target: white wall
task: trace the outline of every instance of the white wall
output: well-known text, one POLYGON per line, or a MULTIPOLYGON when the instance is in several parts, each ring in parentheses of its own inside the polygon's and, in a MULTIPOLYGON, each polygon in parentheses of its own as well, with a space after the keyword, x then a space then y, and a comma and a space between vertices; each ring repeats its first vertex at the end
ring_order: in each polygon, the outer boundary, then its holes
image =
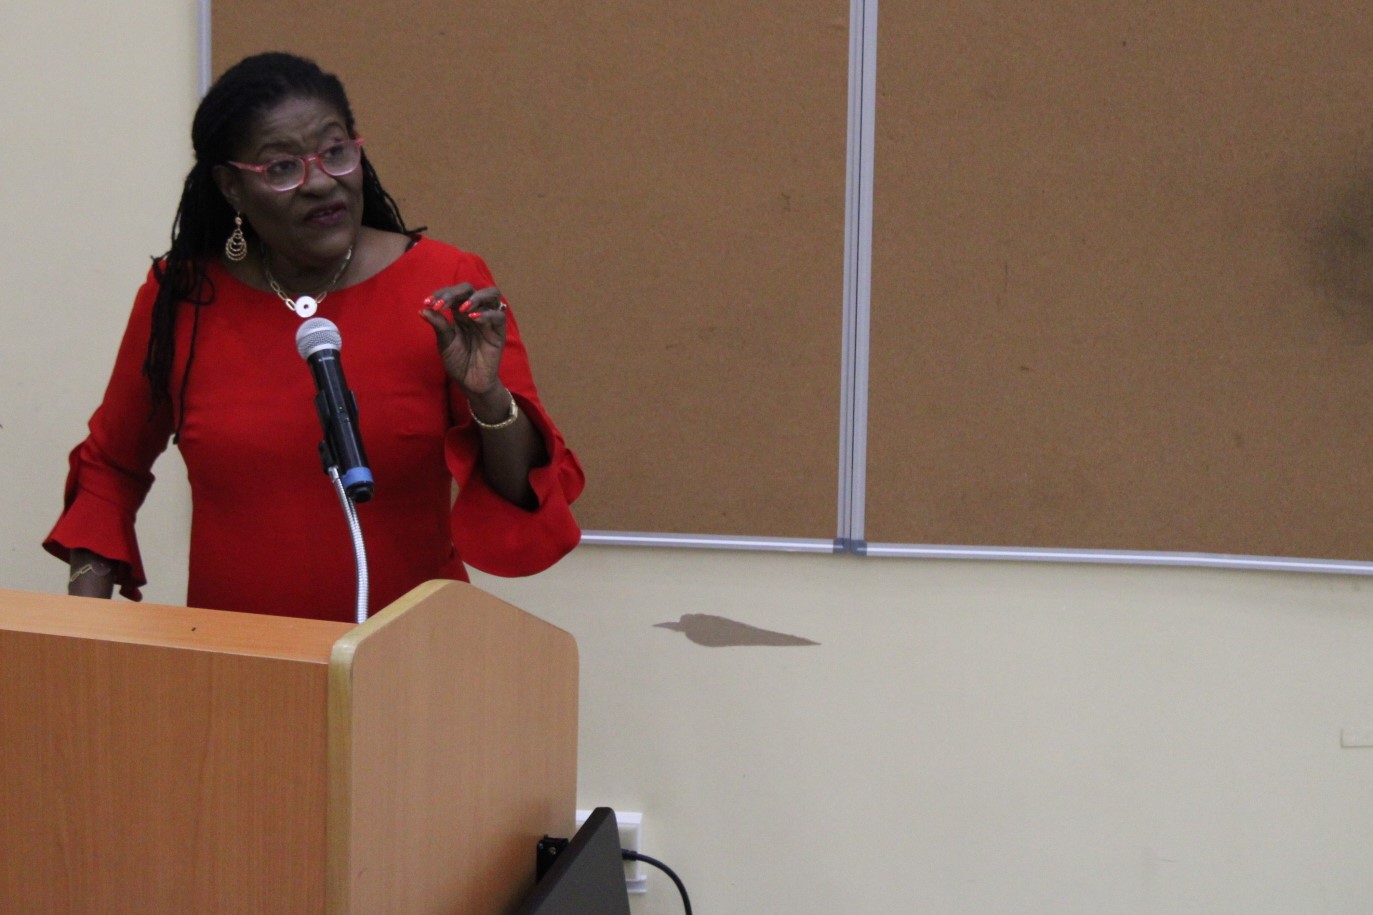
MULTIPOLYGON (((648 844, 683 871, 707 912, 1127 913, 1347 913, 1373 911, 1373 876, 1363 864, 1373 850, 1373 750, 1341 750, 1340 728, 1373 721, 1373 623, 1368 580, 1236 572, 590 549, 536 579, 479 583, 577 634, 583 657, 582 800, 646 813, 648 844), (811 648, 703 648, 653 624, 707 612, 820 642, 811 648)), ((658 888, 643 912, 676 912, 658 888)))
MULTIPOLYGON (((1273 913, 1373 912, 1373 749, 1341 749, 1341 727, 1373 727, 1373 581, 1352 577, 1200 570, 863 559, 848 557, 584 548, 547 574, 513 582, 480 577, 477 583, 573 632, 580 645, 583 674, 579 805, 644 811, 646 850, 679 870, 700 913, 1273 913), (656 624, 708 613, 820 643, 809 647, 706 648, 656 624)), ((180 180, 189 164, 189 122, 196 98, 196 18, 189 4, 156 0, 121 5, 27 0, 0 8, 0 110, 4 131, 0 261, 7 306, 0 313, 0 461, 6 480, 0 585, 60 592, 64 569, 37 549, 59 508, 67 454, 99 396, 132 295, 151 255, 165 248, 180 180)), ((183 602, 187 503, 176 455, 159 463, 160 482, 140 521, 156 602, 183 602)), ((680 912, 671 884, 654 875, 635 915, 680 912)))
MULTIPOLYGON (((74 0, 10 0, 0 5, 0 286, 5 301, 0 313, 0 463, 8 477, 0 488, 0 513, 8 536, 0 581, 14 588, 64 590, 61 563, 34 551, 60 513, 67 452, 84 436, 86 420, 99 402, 136 289, 148 271, 151 255, 166 251, 182 181, 191 163, 190 120, 200 93, 196 47, 199 19, 193 3, 162 0, 116 3, 74 0)), ((167 557, 148 598, 177 604, 184 600, 187 510, 183 472, 174 453, 154 469, 164 479, 150 498, 141 535, 147 557, 167 557)))

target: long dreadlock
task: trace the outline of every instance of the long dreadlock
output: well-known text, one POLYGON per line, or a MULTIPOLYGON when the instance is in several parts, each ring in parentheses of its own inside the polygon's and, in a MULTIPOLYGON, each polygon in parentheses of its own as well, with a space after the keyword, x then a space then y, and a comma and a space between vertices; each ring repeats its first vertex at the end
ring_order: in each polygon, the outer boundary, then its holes
MULTIPOLYGON (((153 410, 168 400, 175 355, 175 326, 183 301, 196 309, 186 367, 180 384, 183 396, 194 355, 199 308, 213 303, 215 292, 207 271, 208 264, 222 253, 225 240, 233 228, 234 212, 213 180, 213 167, 226 164, 260 115, 288 98, 321 99, 342 113, 348 133, 355 135, 355 118, 339 78, 323 71, 312 61, 292 54, 273 52, 247 57, 221 75, 203 98, 193 120, 191 135, 196 162, 186 178, 171 232, 171 248, 160 258, 154 259, 153 271, 159 286, 152 313, 152 327, 142 372, 149 380, 153 410)), ((363 179, 363 224, 378 229, 409 234, 395 201, 383 187, 364 151, 361 164, 363 179)), ((245 234, 251 233, 251 226, 244 225, 245 234)), ((180 434, 180 416, 175 427, 180 434)))

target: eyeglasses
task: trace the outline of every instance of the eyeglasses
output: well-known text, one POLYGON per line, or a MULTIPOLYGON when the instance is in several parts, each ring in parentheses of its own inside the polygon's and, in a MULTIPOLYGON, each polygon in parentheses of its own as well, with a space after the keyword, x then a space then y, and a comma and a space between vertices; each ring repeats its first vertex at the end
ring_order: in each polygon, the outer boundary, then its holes
POLYGON ((303 185, 308 178, 310 165, 314 163, 325 173, 336 178, 346 176, 355 170, 360 163, 363 138, 358 138, 336 142, 315 154, 304 156, 281 156, 261 165, 230 161, 229 164, 246 171, 254 172, 261 176, 270 188, 279 192, 291 191, 303 185))

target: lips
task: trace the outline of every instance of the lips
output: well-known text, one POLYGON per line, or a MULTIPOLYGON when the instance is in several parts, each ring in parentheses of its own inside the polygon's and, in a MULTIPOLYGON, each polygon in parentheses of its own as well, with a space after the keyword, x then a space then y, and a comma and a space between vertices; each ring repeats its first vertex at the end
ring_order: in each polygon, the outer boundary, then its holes
POLYGON ((327 228, 335 226, 346 219, 348 215, 347 205, 342 203, 323 205, 311 209, 305 214, 304 221, 310 225, 321 228, 327 228))

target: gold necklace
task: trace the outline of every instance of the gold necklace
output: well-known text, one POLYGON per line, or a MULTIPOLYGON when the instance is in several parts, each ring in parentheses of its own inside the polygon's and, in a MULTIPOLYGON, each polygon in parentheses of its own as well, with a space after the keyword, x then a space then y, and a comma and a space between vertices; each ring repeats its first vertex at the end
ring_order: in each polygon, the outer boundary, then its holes
POLYGON ((338 270, 322 292, 316 297, 305 295, 294 299, 287 295, 270 271, 266 256, 262 258, 263 273, 271 289, 282 300, 286 307, 303 320, 315 314, 319 304, 323 302, 328 293, 339 281, 349 265, 353 254, 353 246, 349 247, 338 270))

